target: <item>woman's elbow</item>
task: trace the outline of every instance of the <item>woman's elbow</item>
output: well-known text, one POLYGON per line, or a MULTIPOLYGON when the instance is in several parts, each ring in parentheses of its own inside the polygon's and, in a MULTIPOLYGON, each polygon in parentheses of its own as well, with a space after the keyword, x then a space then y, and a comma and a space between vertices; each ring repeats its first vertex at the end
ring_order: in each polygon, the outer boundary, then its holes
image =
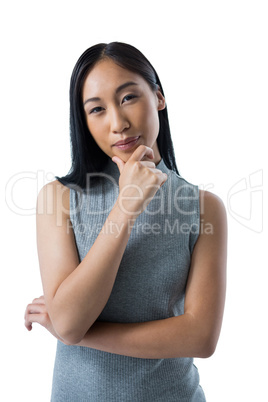
POLYGON ((208 358, 212 356, 215 352, 217 344, 217 342, 213 337, 209 336, 202 342, 200 342, 200 346, 198 349, 198 355, 195 357, 200 358, 208 358))
POLYGON ((73 346, 79 344, 83 338, 84 337, 80 337, 75 334, 63 334, 63 336, 61 338, 63 343, 68 346, 73 346))
POLYGON ((83 338, 85 334, 80 331, 74 329, 74 327, 69 324, 59 323, 59 322, 54 324, 55 331, 56 331, 60 339, 64 344, 69 346, 78 344, 83 338))
POLYGON ((84 332, 83 335, 81 332, 75 331, 72 329, 66 328, 68 329, 63 329, 58 332, 61 339, 64 344, 70 346, 79 344, 84 337, 85 336, 84 332))

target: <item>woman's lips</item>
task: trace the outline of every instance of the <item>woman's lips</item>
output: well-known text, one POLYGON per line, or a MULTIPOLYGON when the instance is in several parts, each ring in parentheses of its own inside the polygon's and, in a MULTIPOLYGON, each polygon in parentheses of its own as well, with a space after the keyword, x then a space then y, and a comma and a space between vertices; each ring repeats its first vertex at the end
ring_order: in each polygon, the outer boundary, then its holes
POLYGON ((121 150, 126 150, 130 149, 136 144, 140 137, 140 136, 136 137, 133 137, 133 140, 131 140, 124 144, 114 144, 114 146, 121 150))

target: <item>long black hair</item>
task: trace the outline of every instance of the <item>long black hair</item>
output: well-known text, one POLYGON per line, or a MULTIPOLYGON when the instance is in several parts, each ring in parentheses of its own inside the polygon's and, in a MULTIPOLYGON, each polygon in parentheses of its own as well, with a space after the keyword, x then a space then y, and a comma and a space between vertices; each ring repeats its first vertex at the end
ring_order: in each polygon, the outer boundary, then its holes
MULTIPOLYGON (((112 42, 108 44, 102 43, 93 46, 86 50, 79 58, 73 70, 70 85, 70 133, 72 165, 70 170, 67 175, 56 179, 66 186, 73 184, 82 188, 86 188, 86 177, 88 173, 94 173, 101 172, 106 164, 109 158, 99 147, 92 136, 87 126, 83 107, 82 94, 83 87, 86 77, 95 64, 102 59, 106 58, 110 59, 120 66, 138 74, 143 77, 154 91, 160 89, 164 97, 164 92, 158 76, 154 68, 144 55, 137 49, 131 45, 119 42, 112 42)), ((159 133, 157 139, 157 143, 160 154, 168 168, 175 171, 179 175, 176 163, 173 145, 170 132, 167 108, 158 112, 159 116, 159 133)), ((97 175, 92 179, 97 179, 97 175)))

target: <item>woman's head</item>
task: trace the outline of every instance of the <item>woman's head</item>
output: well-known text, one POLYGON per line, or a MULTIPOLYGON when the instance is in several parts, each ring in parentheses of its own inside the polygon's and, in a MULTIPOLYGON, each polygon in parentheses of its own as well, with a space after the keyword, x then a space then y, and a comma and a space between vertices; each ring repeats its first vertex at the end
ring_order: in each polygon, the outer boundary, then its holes
POLYGON ((167 111, 165 104, 163 88, 156 72, 150 63, 141 52, 131 45, 118 42, 113 42, 109 44, 100 44, 93 46, 85 51, 78 60, 72 73, 70 89, 70 130, 72 154, 72 167, 69 174, 59 180, 64 184, 73 183, 85 188, 86 173, 98 172, 102 170, 108 159, 115 155, 126 161, 138 145, 143 144, 153 147, 155 153, 159 152, 156 156, 158 160, 162 157, 167 166, 178 173, 169 127, 167 111), (139 137, 136 147, 128 151, 113 146, 114 143, 129 137, 139 137), (130 82, 134 84, 126 86, 120 91, 115 90, 130 82), (152 130, 147 127, 151 120, 152 130), (140 102, 141 97, 145 103, 140 102))
POLYGON ((161 92, 157 87, 153 89, 141 75, 120 66, 109 58, 104 58, 96 64, 90 71, 86 78, 83 86, 82 95, 85 118, 88 129, 97 144, 102 151, 111 158, 116 155, 125 162, 127 161, 136 148, 140 145, 145 145, 153 149, 154 153, 154 161, 157 165, 161 158, 156 141, 159 131, 159 120, 158 111, 165 109, 165 100, 161 92), (124 145, 120 144, 125 141, 131 141, 124 145))

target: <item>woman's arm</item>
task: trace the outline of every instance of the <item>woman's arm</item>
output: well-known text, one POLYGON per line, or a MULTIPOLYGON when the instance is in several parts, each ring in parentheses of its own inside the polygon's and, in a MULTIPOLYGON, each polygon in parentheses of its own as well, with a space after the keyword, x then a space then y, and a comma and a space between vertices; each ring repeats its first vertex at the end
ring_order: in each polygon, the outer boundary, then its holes
POLYGON ((141 160, 145 157, 154 158, 153 150, 145 146, 139 146, 125 164, 121 160, 120 167, 120 187, 119 196, 94 243, 83 260, 79 263, 74 236, 69 217, 69 189, 56 181, 44 186, 38 196, 37 207, 37 243, 40 268, 46 306, 53 326, 59 337, 68 343, 77 343, 82 339, 103 309, 111 293, 120 263, 126 247, 133 226, 128 224, 130 218, 132 222, 138 217, 137 211, 142 210, 142 204, 153 195, 166 179, 163 173, 155 167, 155 163, 141 160), (133 201, 127 199, 127 203, 123 203, 124 197, 131 196, 133 201), (140 189, 142 196, 138 198, 136 186, 140 189), (121 204, 129 206, 127 213, 121 204), (120 230, 114 230, 115 224, 120 230), (127 193, 120 190, 127 188, 127 193), (134 190, 129 187, 133 184, 134 190))
MULTIPOLYGON (((183 315, 162 320, 141 323, 125 324, 96 322, 77 345, 89 347, 109 352, 133 357, 148 358, 193 357, 207 357, 214 353, 220 332, 224 307, 226 279, 227 233, 227 223, 225 209, 220 199, 211 193, 200 191, 200 206, 202 225, 202 230, 194 249, 186 290, 185 303, 185 311, 183 315), (207 227, 211 229, 206 232, 207 227)), ((38 314, 31 316, 29 307, 25 322, 26 328, 32 322, 37 322, 50 330, 49 316, 44 315, 38 316, 38 314)))
POLYGON ((194 248, 185 296, 185 311, 183 315, 162 320, 130 324, 118 324, 97 322, 88 332, 78 345, 90 347, 113 353, 142 358, 200 357, 209 357, 214 353, 220 333, 223 315, 225 298, 226 277, 227 241, 227 222, 225 208, 220 199, 211 193, 200 190, 201 233, 194 248))
POLYGON ((39 261, 42 281, 47 309, 54 328, 59 337, 70 343, 76 343, 80 341, 101 312, 109 297, 116 277, 118 268, 130 235, 127 221, 128 217, 122 212, 116 203, 112 209, 104 225, 95 242, 81 263, 79 261, 73 231, 69 217, 69 190, 64 188, 59 182, 55 181, 44 187, 38 197, 37 214, 37 241, 39 261), (121 230, 115 233, 111 224, 119 226, 121 230), (61 202, 65 205, 63 208, 61 202))

